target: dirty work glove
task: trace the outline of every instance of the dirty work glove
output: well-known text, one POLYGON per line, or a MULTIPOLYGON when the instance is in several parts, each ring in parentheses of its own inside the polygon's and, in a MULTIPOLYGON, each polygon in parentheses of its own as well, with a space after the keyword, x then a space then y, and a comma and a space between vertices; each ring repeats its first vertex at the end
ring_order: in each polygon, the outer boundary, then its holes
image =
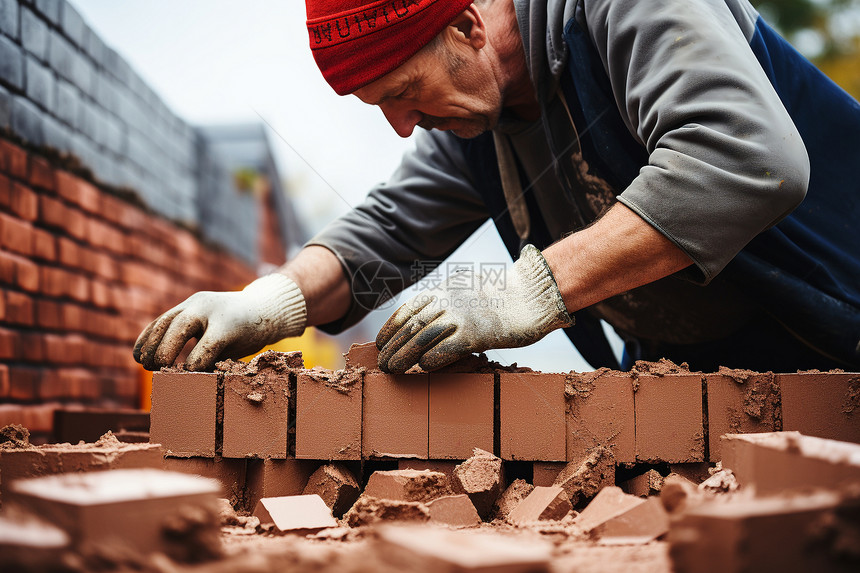
POLYGON ((536 342, 555 329, 573 325, 573 320, 566 310, 561 294, 545 259, 537 248, 527 244, 502 286, 491 284, 481 275, 464 270, 465 276, 458 273, 448 278, 444 284, 414 297, 395 312, 379 332, 375 343, 380 350, 379 365, 384 371, 401 374, 417 363, 425 370, 430 371, 451 363, 471 353, 489 349, 522 347, 536 342))
POLYGON ((187 369, 195 371, 210 371, 218 360, 247 356, 270 344, 287 337, 300 335, 306 326, 306 307, 303 295, 293 280, 279 273, 275 273, 257 279, 240 292, 216 292, 204 291, 196 293, 152 322, 139 336, 134 347, 134 358, 148 370, 156 370, 162 367, 172 365, 190 338, 199 339, 186 360, 187 369))

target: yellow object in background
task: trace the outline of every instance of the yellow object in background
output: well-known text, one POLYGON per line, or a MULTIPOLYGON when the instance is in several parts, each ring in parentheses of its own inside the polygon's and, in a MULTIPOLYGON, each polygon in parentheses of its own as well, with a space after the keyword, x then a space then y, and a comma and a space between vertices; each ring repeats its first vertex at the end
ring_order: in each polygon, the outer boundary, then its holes
MULTIPOLYGON (((302 351, 306 369, 316 366, 320 366, 330 369, 339 369, 344 367, 343 350, 335 340, 324 337, 316 328, 307 328, 301 337, 285 339, 262 349, 260 353, 270 350, 285 352, 296 351, 302 351)), ((257 354, 241 359, 248 362, 257 354)))

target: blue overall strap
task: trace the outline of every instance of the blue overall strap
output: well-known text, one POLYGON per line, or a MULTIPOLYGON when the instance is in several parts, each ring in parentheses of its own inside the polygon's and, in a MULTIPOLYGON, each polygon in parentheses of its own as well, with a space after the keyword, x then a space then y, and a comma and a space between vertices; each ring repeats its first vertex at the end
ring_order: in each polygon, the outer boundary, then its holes
MULTIPOLYGON (((486 133, 473 139, 459 139, 466 161, 474 175, 475 184, 485 203, 506 248, 514 261, 518 258, 523 244, 516 231, 509 213, 503 191, 493 137, 491 133, 486 133)), ((586 311, 573 312, 575 326, 563 330, 586 361, 594 368, 605 367, 616 369, 620 367, 598 319, 586 311)), ((531 234, 526 241, 543 250, 553 242, 544 222, 538 215, 540 211, 527 181, 522 182, 531 222, 531 234)), ((519 171, 521 178, 524 171, 520 166, 519 171)))
POLYGON ((808 344, 852 367, 860 365, 860 240, 856 229, 860 217, 860 104, 817 69, 759 17, 751 47, 803 138, 811 163, 810 181, 805 201, 776 227, 756 237, 726 270, 743 280, 760 305, 808 344))

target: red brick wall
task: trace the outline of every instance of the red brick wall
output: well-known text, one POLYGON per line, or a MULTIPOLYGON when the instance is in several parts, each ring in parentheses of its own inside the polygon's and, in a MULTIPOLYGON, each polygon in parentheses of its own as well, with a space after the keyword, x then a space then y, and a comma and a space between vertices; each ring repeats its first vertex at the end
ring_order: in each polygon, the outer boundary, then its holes
POLYGON ((48 159, 0 139, 0 424, 21 423, 37 434, 51 432, 52 411, 59 405, 138 407, 140 400, 141 370, 131 357, 131 348, 140 330, 153 318, 198 290, 234 290, 256 277, 251 267, 231 256, 202 244, 194 234, 150 213, 62 169, 54 167, 48 159))

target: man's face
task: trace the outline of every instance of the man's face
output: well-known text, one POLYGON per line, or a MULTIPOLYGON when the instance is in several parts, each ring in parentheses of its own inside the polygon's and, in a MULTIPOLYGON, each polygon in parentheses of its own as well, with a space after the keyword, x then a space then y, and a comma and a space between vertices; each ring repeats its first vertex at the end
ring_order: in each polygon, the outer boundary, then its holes
POLYGON ((450 131, 463 138, 475 137, 495 127, 502 109, 502 96, 493 71, 479 51, 462 50, 442 44, 422 50, 401 66, 378 80, 358 90, 354 94, 366 103, 379 106, 389 123, 401 137, 410 137, 416 125, 428 130, 435 129, 450 131))

